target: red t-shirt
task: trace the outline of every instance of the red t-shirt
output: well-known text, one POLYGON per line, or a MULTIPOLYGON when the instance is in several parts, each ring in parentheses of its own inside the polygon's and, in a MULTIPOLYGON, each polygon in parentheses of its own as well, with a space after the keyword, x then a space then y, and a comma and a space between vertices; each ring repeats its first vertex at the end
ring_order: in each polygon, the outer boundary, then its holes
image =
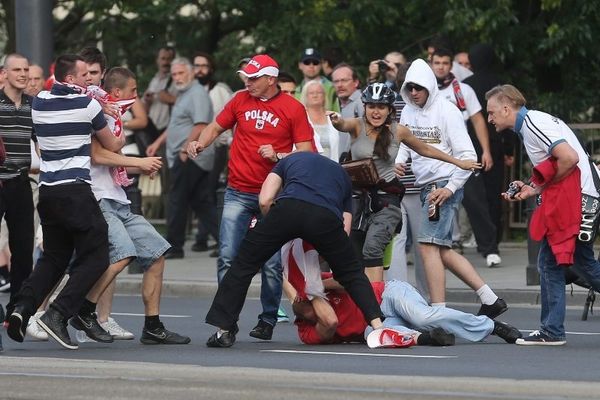
MULTIPOLYGON (((328 291, 327 297, 338 319, 338 323, 334 338, 331 343, 356 342, 364 342, 364 331, 367 326, 367 324, 362 313, 346 291, 328 291)), ((320 344, 322 341, 316 331, 315 325, 302 320, 297 320, 296 323, 300 340, 306 344, 320 344)), ((385 288, 385 282, 372 282, 373 289, 378 302, 381 303, 382 299, 382 294, 385 288)))
POLYGON ((216 118, 216 122, 224 129, 230 129, 237 125, 235 131, 230 151, 228 185, 237 190, 249 193, 259 193, 263 182, 274 165, 272 161, 261 157, 257 149, 262 145, 271 144, 276 152, 291 152, 293 143, 312 141, 314 134, 303 105, 291 96, 280 93, 265 101, 251 96, 246 89, 237 93, 226 105, 216 118))

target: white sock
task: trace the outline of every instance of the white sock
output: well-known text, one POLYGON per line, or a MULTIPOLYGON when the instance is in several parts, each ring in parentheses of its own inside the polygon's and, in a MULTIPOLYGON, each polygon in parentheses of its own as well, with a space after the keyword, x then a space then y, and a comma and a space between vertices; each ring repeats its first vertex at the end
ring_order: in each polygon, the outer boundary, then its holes
POLYGON ((476 292, 480 299, 482 303, 482 304, 491 305, 498 299, 498 297, 491 289, 486 283, 485 285, 478 289, 476 292))
POLYGON ((438 303, 431 303, 431 306, 434 307, 446 307, 446 302, 442 302, 438 303))

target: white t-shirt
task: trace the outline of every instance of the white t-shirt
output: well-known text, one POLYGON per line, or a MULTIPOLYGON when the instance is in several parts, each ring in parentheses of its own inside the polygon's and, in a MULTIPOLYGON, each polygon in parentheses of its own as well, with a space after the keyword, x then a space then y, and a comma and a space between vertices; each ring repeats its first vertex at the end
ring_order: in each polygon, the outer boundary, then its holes
MULTIPOLYGON (((467 84, 460 82, 459 81, 459 85, 465 101, 466 109, 462 111, 463 118, 466 122, 471 116, 482 110, 482 108, 473 89, 467 84)), ((451 84, 444 88, 439 91, 440 95, 455 105, 457 104, 456 97, 454 93, 453 85, 451 84)))
POLYGON ((522 125, 516 129, 522 138, 523 144, 530 159, 535 167, 549 158, 554 147, 559 144, 565 142, 569 144, 577 153, 579 158, 578 166, 581 172, 581 181, 582 193, 595 197, 599 196, 594 184, 588 156, 575 135, 569 127, 560 119, 544 112, 534 110, 530 110, 526 113, 522 125))

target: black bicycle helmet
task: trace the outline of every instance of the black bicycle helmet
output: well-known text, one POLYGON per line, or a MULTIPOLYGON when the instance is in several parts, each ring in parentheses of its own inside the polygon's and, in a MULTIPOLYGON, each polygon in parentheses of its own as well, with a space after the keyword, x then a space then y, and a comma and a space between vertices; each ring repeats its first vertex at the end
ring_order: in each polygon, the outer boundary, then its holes
POLYGON ((391 106, 393 106, 396 96, 392 89, 383 83, 372 83, 367 86, 362 93, 361 98, 363 104, 385 104, 391 106))

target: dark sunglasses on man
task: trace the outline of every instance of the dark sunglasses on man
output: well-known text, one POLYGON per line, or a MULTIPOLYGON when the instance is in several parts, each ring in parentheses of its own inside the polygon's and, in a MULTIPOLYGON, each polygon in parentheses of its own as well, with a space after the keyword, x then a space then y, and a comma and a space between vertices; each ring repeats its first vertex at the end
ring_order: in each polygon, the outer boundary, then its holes
POLYGON ((303 63, 305 65, 311 65, 315 66, 320 64, 320 62, 319 60, 309 59, 308 60, 304 60, 303 63))
POLYGON ((413 92, 411 91, 415 90, 418 92, 425 90, 425 88, 419 85, 412 83, 408 83, 406 86, 406 88, 408 92, 413 92))

